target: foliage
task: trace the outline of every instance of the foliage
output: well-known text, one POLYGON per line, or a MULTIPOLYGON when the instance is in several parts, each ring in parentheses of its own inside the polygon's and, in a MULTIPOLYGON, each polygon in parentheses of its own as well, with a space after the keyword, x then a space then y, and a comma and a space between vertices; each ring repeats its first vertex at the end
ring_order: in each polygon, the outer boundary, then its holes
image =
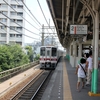
POLYGON ((34 59, 34 61, 39 60, 40 59, 40 55, 38 53, 34 59))
POLYGON ((24 64, 29 62, 27 55, 25 54, 20 45, 0 45, 0 71, 2 71, 10 69, 24 64))
POLYGON ((31 62, 33 62, 33 51, 31 46, 26 46, 25 49, 27 50, 27 54, 30 61, 31 62))

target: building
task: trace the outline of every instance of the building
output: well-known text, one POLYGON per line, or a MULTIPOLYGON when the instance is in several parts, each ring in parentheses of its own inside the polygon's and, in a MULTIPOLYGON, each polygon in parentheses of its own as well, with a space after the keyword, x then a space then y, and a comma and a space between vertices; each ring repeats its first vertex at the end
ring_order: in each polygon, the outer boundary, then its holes
POLYGON ((34 52, 34 54, 39 54, 40 52, 40 50, 41 42, 36 42, 36 41, 32 43, 26 43, 25 46, 31 46, 34 52))
MULTIPOLYGON (((7 43, 12 44, 16 43, 19 44, 23 46, 24 44, 23 45, 24 41, 24 35, 21 34, 25 33, 23 28, 25 24, 25 20, 24 22, 23 17, 25 18, 24 9, 23 11, 24 7, 24 3, 23 5, 22 0, 0 0, 0 44, 9 44, 7 43)), ((24 1, 25 3, 25 0, 24 1)))

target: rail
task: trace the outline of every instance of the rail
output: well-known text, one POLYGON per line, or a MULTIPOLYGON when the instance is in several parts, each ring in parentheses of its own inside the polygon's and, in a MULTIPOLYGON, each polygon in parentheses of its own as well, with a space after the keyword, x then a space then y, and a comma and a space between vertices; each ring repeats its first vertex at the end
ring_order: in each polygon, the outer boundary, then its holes
MULTIPOLYGON (((49 70, 51 71, 46 71, 44 70, 36 76, 34 77, 36 78, 34 78, 28 83, 17 93, 9 100, 41 100, 39 99, 35 99, 42 87, 45 83, 47 80, 47 84, 48 83, 50 79, 49 76, 53 74, 51 73, 54 71, 49 70)), ((42 92, 44 91, 44 87, 46 88, 46 86, 45 86, 43 87, 42 92)), ((38 97, 42 97, 42 94, 41 96, 39 95, 38 97)))
POLYGON ((34 61, 36 62, 32 62, 18 67, 11 69, 10 69, 6 71, 0 72, 0 82, 2 82, 20 73, 38 64, 39 64, 39 61, 34 61))

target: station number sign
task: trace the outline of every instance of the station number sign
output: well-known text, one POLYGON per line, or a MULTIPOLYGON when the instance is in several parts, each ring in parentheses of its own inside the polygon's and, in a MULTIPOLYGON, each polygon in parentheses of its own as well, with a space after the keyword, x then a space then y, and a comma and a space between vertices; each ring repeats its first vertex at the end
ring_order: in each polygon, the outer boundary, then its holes
POLYGON ((70 34, 87 34, 87 25, 70 25, 70 34))

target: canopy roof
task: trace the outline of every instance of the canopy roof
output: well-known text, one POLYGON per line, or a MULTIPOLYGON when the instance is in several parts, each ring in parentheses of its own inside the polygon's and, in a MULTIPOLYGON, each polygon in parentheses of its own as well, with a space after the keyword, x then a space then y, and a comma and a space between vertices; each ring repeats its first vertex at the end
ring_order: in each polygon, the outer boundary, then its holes
MULTIPOLYGON (((69 29, 71 24, 83 24, 88 25, 88 33, 87 35, 83 35, 85 36, 87 36, 87 39, 92 39, 93 37, 92 35, 93 31, 93 22, 91 14, 89 10, 90 9, 87 9, 86 5, 90 5, 89 6, 93 11, 93 7, 92 4, 96 5, 95 8, 95 9, 99 9, 100 7, 100 0, 95 0, 93 3, 92 0, 88 0, 87 1, 85 0, 47 0, 47 2, 50 12, 56 28, 57 34, 59 38, 59 40, 63 47, 65 47, 65 48, 69 46, 73 39, 74 37, 74 39, 77 38, 82 39, 83 37, 84 36, 82 35, 78 35, 74 36, 70 35, 69 29)), ((99 11, 100 13, 100 10, 99 11)))

